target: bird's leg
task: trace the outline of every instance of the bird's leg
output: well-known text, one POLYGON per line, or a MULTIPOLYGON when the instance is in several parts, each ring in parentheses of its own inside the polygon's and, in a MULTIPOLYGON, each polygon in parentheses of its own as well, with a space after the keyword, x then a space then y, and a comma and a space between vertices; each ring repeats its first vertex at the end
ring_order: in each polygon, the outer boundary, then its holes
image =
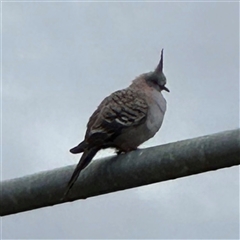
POLYGON ((122 149, 116 149, 116 154, 119 155, 122 153, 125 153, 137 150, 139 148, 135 147, 137 148, 122 149))
POLYGON ((124 152, 125 151, 123 151, 119 149, 117 149, 116 152, 117 155, 119 155, 124 152))

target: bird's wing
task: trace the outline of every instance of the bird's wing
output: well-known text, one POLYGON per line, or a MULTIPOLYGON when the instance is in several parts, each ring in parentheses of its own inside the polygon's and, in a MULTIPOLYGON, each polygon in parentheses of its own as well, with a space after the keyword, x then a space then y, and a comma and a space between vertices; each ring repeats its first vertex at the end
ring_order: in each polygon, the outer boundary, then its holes
POLYGON ((103 141, 108 139, 112 139, 119 135, 123 131, 128 130, 129 128, 138 126, 146 121, 148 110, 148 105, 144 95, 138 92, 131 89, 130 87, 126 89, 120 90, 113 93, 108 97, 104 99, 97 109, 90 118, 87 126, 87 130, 85 138, 87 140, 95 142, 95 144, 90 143, 90 145, 98 145, 97 143, 99 140, 99 144, 103 141))
POLYGON ((72 149, 72 153, 80 152, 84 151, 82 156, 68 183, 66 191, 63 197, 66 197, 69 191, 72 187, 77 179, 81 171, 90 163, 92 159, 98 151, 102 148, 108 147, 112 147, 111 144, 115 137, 119 136, 122 131, 127 131, 129 128, 138 126, 142 124, 146 121, 148 110, 148 105, 144 96, 140 93, 129 88, 115 92, 108 97, 104 99, 97 109, 90 118, 87 126, 87 130, 84 142, 80 143, 76 148, 72 149))

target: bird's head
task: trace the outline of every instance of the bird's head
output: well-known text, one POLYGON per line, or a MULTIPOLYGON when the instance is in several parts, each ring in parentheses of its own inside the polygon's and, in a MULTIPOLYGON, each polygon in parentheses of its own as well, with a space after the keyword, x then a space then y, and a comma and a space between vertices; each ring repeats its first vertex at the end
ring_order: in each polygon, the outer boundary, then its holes
POLYGON ((170 92, 168 88, 164 85, 166 85, 166 78, 163 72, 163 50, 162 48, 161 54, 161 58, 158 65, 154 71, 147 74, 147 75, 146 79, 148 83, 156 88, 160 91, 164 90, 168 92, 170 92))

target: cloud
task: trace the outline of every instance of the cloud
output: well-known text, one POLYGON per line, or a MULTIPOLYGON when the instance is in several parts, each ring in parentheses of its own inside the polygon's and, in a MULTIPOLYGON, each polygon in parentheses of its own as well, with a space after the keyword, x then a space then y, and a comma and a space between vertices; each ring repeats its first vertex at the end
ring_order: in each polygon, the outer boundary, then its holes
MULTIPOLYGON (((158 62, 160 49, 164 47, 164 68, 171 93, 165 94, 168 104, 168 108, 162 128, 156 136, 141 147, 146 147, 204 135, 239 127, 238 37, 238 3, 71 3, 24 2, 20 3, 3 3, 3 154, 3 179, 13 178, 77 162, 79 156, 70 155, 68 149, 81 141, 84 135, 88 118, 103 98, 116 90, 126 87, 134 77, 143 72, 152 70, 158 62)), ((235 239, 239 237, 239 168, 235 167, 138 188, 96 197, 85 200, 4 217, 2 221, 2 234, 5 239, 30 239, 43 238, 59 239, 80 238, 158 238, 235 239)), ((114 154, 112 150, 99 152, 98 157, 114 154)))

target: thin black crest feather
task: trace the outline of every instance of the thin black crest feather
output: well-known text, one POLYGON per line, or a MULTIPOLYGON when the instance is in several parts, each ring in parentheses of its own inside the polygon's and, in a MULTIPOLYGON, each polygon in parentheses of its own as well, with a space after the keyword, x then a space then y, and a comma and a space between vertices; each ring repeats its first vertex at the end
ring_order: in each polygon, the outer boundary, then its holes
POLYGON ((158 65, 156 69, 157 72, 162 72, 163 70, 163 48, 161 51, 161 57, 158 65))

